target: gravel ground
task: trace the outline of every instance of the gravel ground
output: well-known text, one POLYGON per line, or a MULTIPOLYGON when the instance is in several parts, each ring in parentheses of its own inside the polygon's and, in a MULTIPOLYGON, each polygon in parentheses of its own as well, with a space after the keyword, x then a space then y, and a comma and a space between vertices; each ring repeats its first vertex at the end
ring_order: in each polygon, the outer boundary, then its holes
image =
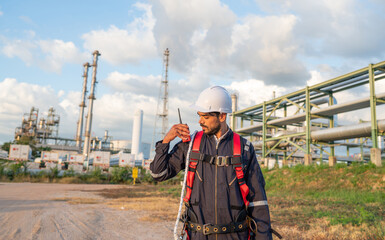
POLYGON ((172 231, 174 222, 160 222, 151 223, 139 221, 139 218, 149 213, 139 211, 114 209, 102 203, 107 200, 102 197, 86 190, 97 190, 127 187, 130 186, 114 185, 61 184, 23 183, 0 183, 0 239, 37 239, 41 240, 64 239, 123 239, 127 240, 158 239, 173 239, 172 231), (94 204, 70 204, 64 199, 79 199, 91 199, 94 204))

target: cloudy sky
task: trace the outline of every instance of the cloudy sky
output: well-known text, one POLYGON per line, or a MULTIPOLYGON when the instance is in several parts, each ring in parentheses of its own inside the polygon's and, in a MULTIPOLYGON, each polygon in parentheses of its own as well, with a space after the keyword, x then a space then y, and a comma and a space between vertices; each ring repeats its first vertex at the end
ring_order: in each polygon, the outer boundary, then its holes
MULTIPOLYGON (((273 90, 279 96, 341 75, 385 60, 385 33, 383 29, 385 5, 384 0, 321 0, 317 1, 299 0, 247 0, 231 1, 205 0, 183 1, 176 0, 132 1, 90 1, 6 0, 0 2, 0 143, 13 140, 15 127, 20 126, 22 115, 30 111, 31 107, 37 107, 41 116, 45 115, 50 107, 54 107, 61 118, 59 136, 74 139, 81 99, 83 64, 92 61, 92 52, 97 49, 101 54, 98 64, 96 99, 94 106, 93 135, 102 137, 106 129, 114 139, 131 139, 133 114, 137 108, 144 112, 143 140, 151 144, 163 69, 163 52, 168 47, 170 51, 169 82, 169 124, 177 123, 177 108, 181 108, 183 120, 193 129, 198 129, 196 113, 188 107, 195 101, 199 92, 211 85, 223 85, 230 91, 239 93, 239 107, 244 108, 272 98, 273 90)), ((359 91, 341 94, 339 101, 345 101, 358 96, 369 96, 369 91, 359 91)), ((352 121, 369 120, 370 115, 365 113, 358 116, 346 114, 341 117, 352 121)))

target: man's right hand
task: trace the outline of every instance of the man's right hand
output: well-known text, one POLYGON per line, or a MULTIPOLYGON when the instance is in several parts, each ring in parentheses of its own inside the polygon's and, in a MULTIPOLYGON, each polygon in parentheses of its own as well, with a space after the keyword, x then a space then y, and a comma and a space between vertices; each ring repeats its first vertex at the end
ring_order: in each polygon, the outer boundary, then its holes
POLYGON ((190 133, 189 128, 187 124, 174 124, 164 138, 162 142, 163 143, 168 143, 175 139, 177 137, 181 138, 182 140, 187 138, 190 137, 190 133))

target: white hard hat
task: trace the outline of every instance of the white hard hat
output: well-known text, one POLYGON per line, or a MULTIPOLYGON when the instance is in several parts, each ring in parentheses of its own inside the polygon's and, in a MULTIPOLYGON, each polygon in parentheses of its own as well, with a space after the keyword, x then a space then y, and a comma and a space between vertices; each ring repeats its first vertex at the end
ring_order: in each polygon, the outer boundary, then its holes
POLYGON ((212 86, 202 91, 197 100, 195 104, 191 105, 195 110, 206 113, 208 112, 212 112, 231 113, 232 111, 232 107, 231 98, 227 90, 220 86, 212 86))

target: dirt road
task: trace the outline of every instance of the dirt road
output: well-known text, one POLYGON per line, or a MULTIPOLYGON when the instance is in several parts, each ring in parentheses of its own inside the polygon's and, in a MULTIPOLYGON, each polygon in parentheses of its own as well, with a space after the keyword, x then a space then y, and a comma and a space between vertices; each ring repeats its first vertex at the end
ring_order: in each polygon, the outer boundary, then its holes
POLYGON ((41 240, 64 239, 123 239, 127 240, 158 239, 173 239, 172 232, 173 222, 163 222, 147 223, 139 220, 139 218, 147 214, 146 212, 122 209, 116 209, 109 207, 102 203, 107 200, 96 194, 87 191, 92 190, 96 190, 120 188, 129 186, 105 185, 65 184, 20 183, 19 183, 0 183, 0 239, 37 239, 41 240), (79 199, 82 200, 75 204, 71 204, 64 199, 79 199))

